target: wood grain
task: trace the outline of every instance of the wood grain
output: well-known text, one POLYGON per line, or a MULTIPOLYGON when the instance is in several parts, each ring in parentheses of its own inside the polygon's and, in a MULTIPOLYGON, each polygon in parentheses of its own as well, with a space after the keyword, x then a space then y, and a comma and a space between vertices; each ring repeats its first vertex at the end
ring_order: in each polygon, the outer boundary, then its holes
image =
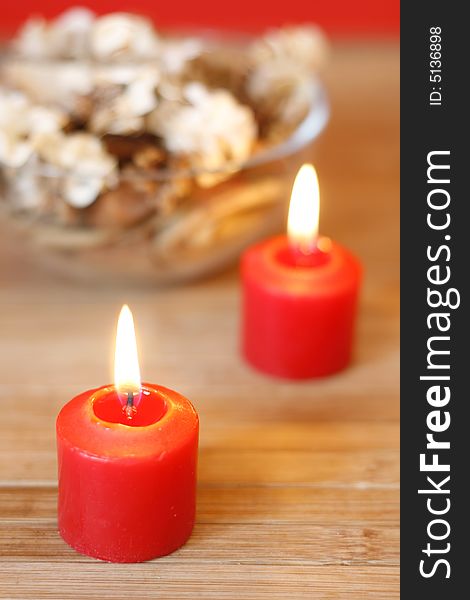
MULTIPOLYGON (((365 523, 375 526, 395 526, 398 518, 398 485, 353 485, 329 484, 325 486, 304 485, 298 484, 291 486, 278 485, 249 487, 250 486, 209 486, 200 484, 198 494, 198 523, 267 523, 276 521, 282 523, 307 523, 332 527, 338 523, 339 515, 342 523, 346 525, 365 523)), ((11 521, 23 518, 31 520, 38 519, 54 519, 56 510, 56 485, 21 482, 21 485, 3 486, 0 490, 0 513, 4 519, 11 521)))
POLYGON ((260 598, 391 600, 399 597, 399 443, 398 366, 399 270, 398 178, 399 174, 398 49, 396 44, 375 42, 336 45, 326 77, 332 104, 332 121, 314 152, 322 189, 322 230, 357 252, 366 270, 354 363, 346 372, 318 382, 290 383, 271 380, 249 369, 238 353, 239 289, 237 269, 178 289, 99 287, 57 278, 34 266, 7 232, 0 232, 0 393, 3 399, 0 423, 0 599, 157 599, 167 600, 260 598), (103 384, 110 378, 112 342, 116 315, 123 301, 131 304, 138 324, 143 376, 174 388, 189 396, 201 414, 201 433, 197 524, 190 542, 178 552, 157 561, 135 565, 110 565, 80 556, 63 543, 56 531, 56 477, 54 421, 59 408, 77 392, 103 384))
POLYGON ((75 600, 130 598, 134 600, 192 600, 199 597, 206 599, 222 600, 240 598, 253 598, 270 599, 274 597, 298 599, 311 598, 331 599, 356 597, 366 600, 390 600, 398 597, 398 568, 378 565, 356 566, 345 564, 313 566, 224 564, 222 559, 218 566, 199 564, 189 565, 178 560, 179 555, 175 554, 171 563, 157 562, 130 566, 93 563, 42 562, 38 563, 21 561, 9 563, 0 563, 0 571, 4 579, 10 582, 6 588, 7 598, 17 599, 32 598, 75 600))

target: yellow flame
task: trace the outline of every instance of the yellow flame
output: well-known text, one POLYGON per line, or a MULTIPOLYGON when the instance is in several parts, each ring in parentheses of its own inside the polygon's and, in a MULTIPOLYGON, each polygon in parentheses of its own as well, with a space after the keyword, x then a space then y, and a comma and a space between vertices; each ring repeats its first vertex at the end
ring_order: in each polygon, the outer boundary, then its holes
POLYGON ((320 196, 318 178, 315 168, 310 164, 304 164, 300 169, 297 175, 293 186, 288 216, 288 223, 287 227, 289 240, 292 246, 296 247, 304 253, 308 254, 312 252, 316 245, 318 234, 318 230, 320 206, 320 196))
POLYGON ((126 394, 130 393, 139 394, 141 389, 141 382, 137 348, 133 317, 128 305, 124 305, 121 310, 119 317, 117 328, 114 368, 114 378, 115 386, 119 393, 126 394))

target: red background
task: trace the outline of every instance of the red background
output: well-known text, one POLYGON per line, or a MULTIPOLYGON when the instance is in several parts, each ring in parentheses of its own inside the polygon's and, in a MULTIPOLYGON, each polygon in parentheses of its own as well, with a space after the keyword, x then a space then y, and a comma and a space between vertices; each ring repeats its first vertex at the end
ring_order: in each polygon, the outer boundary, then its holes
POLYGON ((317 22, 329 33, 336 36, 397 36, 399 29, 399 0, 274 0, 270 2, 251 0, 136 0, 132 1, 114 0, 95 0, 94 2, 85 0, 19 0, 3 3, 0 19, 0 27, 3 32, 9 32, 13 30, 32 13, 40 14, 50 17, 58 14, 68 7, 78 5, 87 6, 99 13, 121 10, 144 13, 152 16, 158 26, 216 26, 228 29, 243 30, 258 30, 270 26, 307 21, 317 22))

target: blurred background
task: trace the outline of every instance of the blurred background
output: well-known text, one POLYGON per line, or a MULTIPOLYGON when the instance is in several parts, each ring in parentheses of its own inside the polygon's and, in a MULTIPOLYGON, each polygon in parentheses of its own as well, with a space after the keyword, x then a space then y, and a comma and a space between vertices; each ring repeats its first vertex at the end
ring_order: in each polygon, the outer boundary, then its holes
MULTIPOLYGON (((188 280, 233 265, 245 246, 283 228, 287 203, 294 175, 302 163, 317 159, 317 139, 329 120, 329 88, 323 85, 335 67, 335 52, 340 51, 342 61, 357 51, 370 55, 356 67, 363 70, 369 93, 379 81, 369 48, 392 48, 398 37, 399 6, 397 2, 347 2, 309 3, 297 1, 267 7, 244 0, 233 11, 216 2, 154 4, 146 0, 131 3, 103 1, 80 3, 89 9, 66 14, 62 12, 75 6, 72 1, 22 2, 7 7, 1 23, 5 39, 16 35, 13 48, 0 63, 3 121, 0 125, 0 185, 10 229, 31 225, 24 247, 31 242, 34 256, 63 273, 75 273, 77 279, 95 280, 142 281, 149 277, 158 283, 188 280), (102 21, 96 15, 128 10, 154 20, 158 35, 146 21, 102 21), (108 50, 125 31, 133 31, 131 46, 108 50), (131 73, 118 68, 127 60, 136 61, 131 73), (228 30, 251 36, 229 37, 228 30), (198 126, 207 117, 207 127, 198 126)), ((328 200, 323 217, 328 218, 328 200)))
POLYGON ((42 2, 38 0, 23 0, 18 2, 8 2, 3 6, 0 26, 4 33, 9 33, 15 29, 28 17, 35 13, 49 17, 55 17, 67 8, 78 5, 89 7, 99 14, 115 11, 134 11, 151 16, 159 27, 203 26, 255 31, 271 26, 275 26, 306 21, 314 21, 324 28, 327 33, 336 36, 378 36, 397 37, 399 30, 399 2, 395 0, 358 0, 354 2, 342 0, 324 2, 305 0, 291 0, 284 2, 255 2, 248 0, 239 0, 230 7, 225 3, 212 0, 201 0, 197 2, 170 2, 147 0, 137 0, 130 2, 115 0, 101 0, 74 2, 70 0, 50 0, 42 2))

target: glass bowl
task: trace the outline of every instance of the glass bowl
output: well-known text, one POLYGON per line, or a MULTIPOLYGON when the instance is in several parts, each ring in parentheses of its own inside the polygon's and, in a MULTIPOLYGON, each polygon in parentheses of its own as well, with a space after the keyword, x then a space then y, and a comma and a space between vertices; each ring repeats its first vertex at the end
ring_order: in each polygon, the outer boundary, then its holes
MULTIPOLYGON (((68 277, 99 282, 149 282, 159 284, 174 283, 207 275, 234 263, 244 248, 280 228, 285 219, 287 205, 296 172, 304 162, 311 161, 313 144, 327 123, 329 114, 328 102, 322 84, 312 76, 311 83, 313 100, 305 117, 291 134, 281 142, 260 149, 244 162, 224 164, 223 168, 208 170, 179 168, 146 170, 144 174, 119 172, 115 184, 121 191, 128 189, 130 193, 121 200, 131 212, 139 205, 133 202, 133 196, 143 190, 156 209, 145 215, 138 215, 132 225, 108 227, 92 226, 75 218, 67 222, 57 223, 44 217, 38 218, 28 210, 28 203, 44 192, 54 194, 68 177, 73 176, 73 167, 66 171, 28 163, 18 168, 0 163, 0 226, 14 233, 14 240, 29 252, 33 259, 68 277), (193 184, 208 177, 220 179, 220 183, 206 187, 193 184)), ((109 214, 120 210, 118 202, 110 201, 109 214)))

